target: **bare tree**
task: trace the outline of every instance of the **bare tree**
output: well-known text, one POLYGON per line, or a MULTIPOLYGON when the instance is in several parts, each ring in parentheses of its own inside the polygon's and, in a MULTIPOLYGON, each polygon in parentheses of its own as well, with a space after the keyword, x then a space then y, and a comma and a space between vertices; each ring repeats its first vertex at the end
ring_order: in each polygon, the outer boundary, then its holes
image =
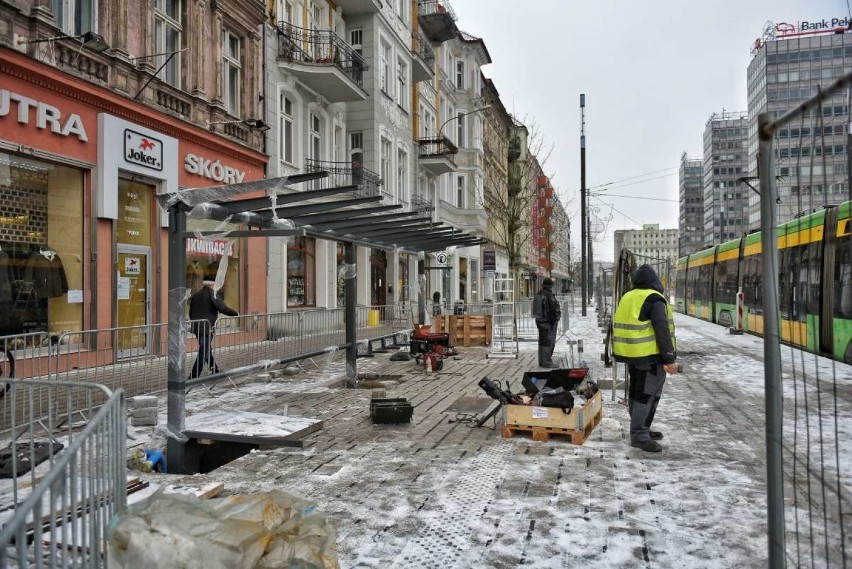
POLYGON ((510 272, 516 275, 525 260, 529 261, 530 246, 533 236, 532 225, 533 221, 532 208, 537 206, 539 176, 543 176, 543 169, 553 150, 553 145, 545 149, 540 131, 533 122, 528 126, 513 117, 513 125, 509 128, 508 163, 505 176, 492 180, 491 186, 486 189, 482 205, 491 223, 490 239, 508 255, 510 272))

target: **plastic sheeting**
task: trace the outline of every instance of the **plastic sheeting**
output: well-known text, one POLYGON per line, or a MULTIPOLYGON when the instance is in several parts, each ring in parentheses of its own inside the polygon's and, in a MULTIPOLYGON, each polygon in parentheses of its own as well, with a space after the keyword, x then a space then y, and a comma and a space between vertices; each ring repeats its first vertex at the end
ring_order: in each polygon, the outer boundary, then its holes
POLYGON ((338 271, 338 277, 346 280, 351 279, 356 277, 356 264, 344 263, 339 266, 338 271))
POLYGON ((112 520, 108 533, 108 566, 112 569, 268 569, 283 567, 297 567, 307 569, 339 569, 335 533, 323 514, 317 512, 314 505, 297 497, 281 492, 274 491, 252 495, 239 495, 203 501, 192 496, 158 493, 130 507, 112 520))

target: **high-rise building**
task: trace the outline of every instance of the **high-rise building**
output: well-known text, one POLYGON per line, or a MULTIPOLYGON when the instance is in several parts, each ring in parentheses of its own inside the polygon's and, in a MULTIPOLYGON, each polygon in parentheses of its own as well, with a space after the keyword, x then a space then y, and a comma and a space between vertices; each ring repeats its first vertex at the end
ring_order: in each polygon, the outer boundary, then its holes
POLYGON ((701 249, 703 244, 703 224, 704 202, 703 195, 704 191, 703 178, 703 158, 697 157, 689 157, 685 151, 681 157, 679 176, 679 201, 680 205, 679 218, 679 224, 680 234, 678 248, 678 257, 688 255, 701 249))
POLYGON ((747 171, 747 155, 746 148, 748 117, 746 112, 723 112, 712 114, 706 123, 703 141, 704 150, 703 165, 703 209, 704 247, 739 237, 748 230, 748 187, 742 180, 747 171))
POLYGON ((640 263, 651 263, 655 261, 670 260, 676 260, 678 253, 678 229, 660 229, 659 224, 644 224, 641 230, 615 230, 614 235, 615 248, 613 258, 618 259, 623 248, 629 249, 633 254, 637 256, 640 263))
MULTIPOLYGON (((772 112, 779 116, 815 94, 818 87, 826 87, 843 74, 852 71, 852 36, 846 27, 816 31, 800 30, 788 24, 776 26, 768 23, 762 38, 755 42, 747 72, 749 124, 748 137, 749 172, 752 177, 758 176, 757 161, 758 142, 757 131, 758 114, 772 112)), ((820 110, 810 113, 779 130, 775 142, 776 177, 779 205, 776 218, 781 223, 816 208, 839 203, 848 198, 847 152, 845 126, 849 120, 846 91, 824 100, 820 110)), ((749 229, 758 229, 760 224, 760 207, 757 193, 749 192, 749 229)))

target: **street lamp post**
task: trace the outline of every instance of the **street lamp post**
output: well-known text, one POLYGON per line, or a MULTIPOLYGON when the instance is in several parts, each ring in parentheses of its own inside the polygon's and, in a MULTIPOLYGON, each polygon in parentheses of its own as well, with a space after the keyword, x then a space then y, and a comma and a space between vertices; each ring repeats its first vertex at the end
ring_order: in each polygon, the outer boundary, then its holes
POLYGON ((438 139, 443 136, 442 132, 445 125, 450 122, 457 119, 465 117, 472 114, 478 113, 490 108, 491 107, 490 103, 478 109, 475 109, 471 111, 460 113, 445 120, 440 126, 437 135, 438 139))

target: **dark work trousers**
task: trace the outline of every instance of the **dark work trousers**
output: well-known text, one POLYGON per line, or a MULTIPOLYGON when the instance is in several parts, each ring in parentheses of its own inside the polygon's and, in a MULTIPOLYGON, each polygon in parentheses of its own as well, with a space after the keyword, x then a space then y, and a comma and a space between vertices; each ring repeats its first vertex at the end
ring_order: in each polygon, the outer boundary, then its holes
POLYGON ((630 384, 629 388, 628 407, 631 419, 630 432, 632 443, 643 443, 650 440, 650 430, 663 389, 666 376, 666 372, 662 364, 640 366, 628 365, 630 384))
POLYGON ((551 363, 552 355, 555 347, 556 339, 556 335, 558 323, 541 323, 537 322, 539 336, 538 349, 538 361, 539 365, 543 365, 551 363))
POLYGON ((197 337, 198 341, 198 353, 197 358, 191 372, 190 379, 199 377, 204 369, 206 363, 208 364, 213 374, 219 371, 214 359, 212 350, 213 334, 202 334, 197 337))

